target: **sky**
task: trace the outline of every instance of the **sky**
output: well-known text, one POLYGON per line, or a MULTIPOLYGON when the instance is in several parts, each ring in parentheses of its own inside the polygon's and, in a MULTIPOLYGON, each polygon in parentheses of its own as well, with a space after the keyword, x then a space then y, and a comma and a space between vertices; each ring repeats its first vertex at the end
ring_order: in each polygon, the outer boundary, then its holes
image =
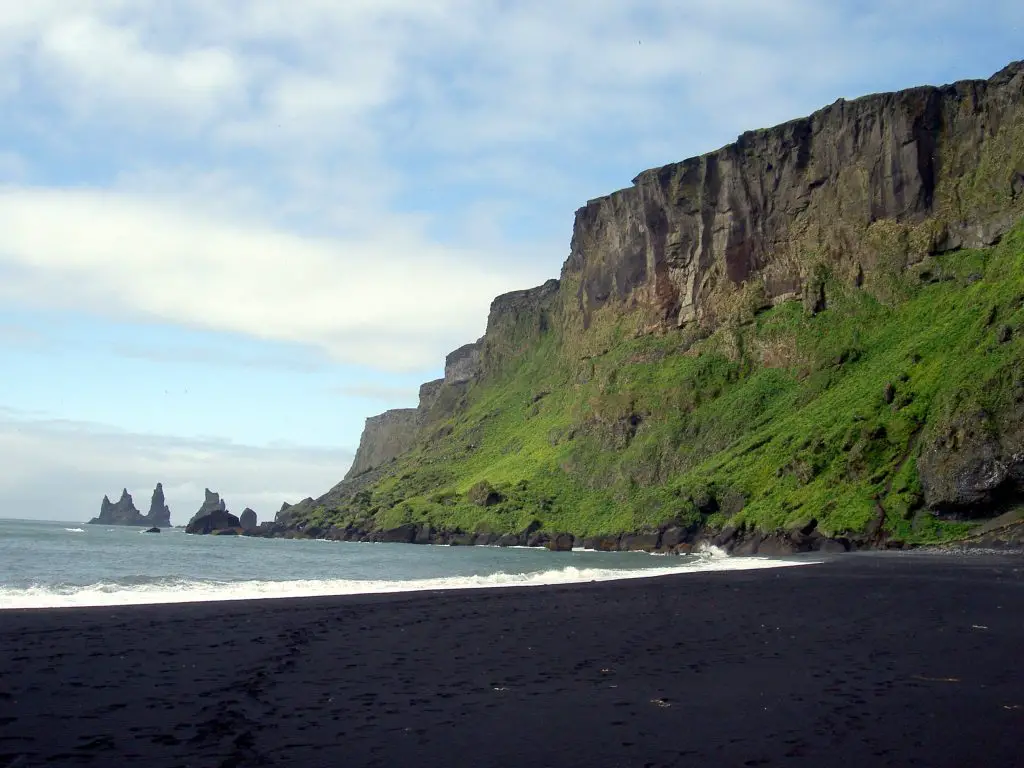
POLYGON ((801 116, 843 97, 987 76, 1024 55, 1024 4, 1016 0, 835 0, 288 0, 35 0, 0 4, 0 465, 0 517, 87 520, 126 486, 144 513, 155 482, 163 482, 174 524, 182 524, 200 507, 204 487, 219 491, 236 514, 248 505, 269 520, 282 503, 322 494, 345 474, 366 417, 389 408, 415 406, 418 384, 441 375, 445 353, 482 335, 491 298, 556 277, 568 250, 574 211, 590 199, 626 186, 639 171, 719 148, 742 132, 801 116))

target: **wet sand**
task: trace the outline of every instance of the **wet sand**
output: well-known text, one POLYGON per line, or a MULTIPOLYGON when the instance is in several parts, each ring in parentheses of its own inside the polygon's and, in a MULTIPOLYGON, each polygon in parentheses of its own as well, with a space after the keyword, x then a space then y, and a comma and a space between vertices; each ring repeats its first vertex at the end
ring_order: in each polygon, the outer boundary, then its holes
POLYGON ((836 557, 821 565, 774 570, 704 573, 645 580, 537 588, 107 608, 0 612, 0 766, 574 766, 1024 766, 1024 558, 868 554, 836 557))

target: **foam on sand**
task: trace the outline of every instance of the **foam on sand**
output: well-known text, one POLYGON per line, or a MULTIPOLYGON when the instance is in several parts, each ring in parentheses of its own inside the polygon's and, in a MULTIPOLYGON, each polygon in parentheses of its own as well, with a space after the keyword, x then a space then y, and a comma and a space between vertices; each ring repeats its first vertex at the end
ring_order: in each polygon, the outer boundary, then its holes
POLYGON ((83 586, 36 586, 25 588, 0 587, 0 609, 38 608, 131 605, 325 596, 507 587, 521 587, 647 578, 692 572, 753 570, 815 564, 812 560, 778 560, 766 558, 729 558, 718 551, 708 550, 675 565, 653 568, 631 569, 565 567, 525 573, 498 572, 493 574, 408 580, 366 580, 344 579, 276 581, 254 580, 227 582, 204 580, 161 579, 146 583, 101 582, 83 586))

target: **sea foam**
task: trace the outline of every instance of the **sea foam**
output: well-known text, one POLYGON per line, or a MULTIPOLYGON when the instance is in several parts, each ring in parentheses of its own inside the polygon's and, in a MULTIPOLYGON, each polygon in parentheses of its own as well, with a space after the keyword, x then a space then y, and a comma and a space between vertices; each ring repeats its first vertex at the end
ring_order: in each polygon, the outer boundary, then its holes
POLYGON ((10 609, 132 605, 369 594, 509 587, 522 587, 647 578, 676 574, 715 571, 739 571, 816 564, 811 560, 790 561, 764 558, 728 558, 717 552, 705 552, 678 565, 636 569, 582 568, 572 566, 526 573, 499 572, 485 575, 459 576, 410 580, 365 580, 343 579, 272 581, 256 580, 225 582, 198 580, 165 579, 145 584, 125 584, 113 582, 100 582, 84 586, 35 586, 24 588, 0 586, 0 609, 10 609))

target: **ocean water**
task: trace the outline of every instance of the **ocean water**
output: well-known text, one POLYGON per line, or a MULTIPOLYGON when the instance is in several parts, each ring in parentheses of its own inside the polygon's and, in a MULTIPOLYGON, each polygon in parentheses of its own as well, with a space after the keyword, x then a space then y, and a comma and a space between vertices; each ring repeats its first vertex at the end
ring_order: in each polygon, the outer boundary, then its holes
POLYGON ((714 570, 739 570, 797 565, 800 561, 753 558, 732 559, 714 551, 684 556, 658 556, 641 553, 554 552, 523 548, 426 546, 186 535, 182 529, 167 529, 155 535, 136 528, 0 519, 0 609, 162 603, 534 585, 649 577, 673 573, 714 570))

